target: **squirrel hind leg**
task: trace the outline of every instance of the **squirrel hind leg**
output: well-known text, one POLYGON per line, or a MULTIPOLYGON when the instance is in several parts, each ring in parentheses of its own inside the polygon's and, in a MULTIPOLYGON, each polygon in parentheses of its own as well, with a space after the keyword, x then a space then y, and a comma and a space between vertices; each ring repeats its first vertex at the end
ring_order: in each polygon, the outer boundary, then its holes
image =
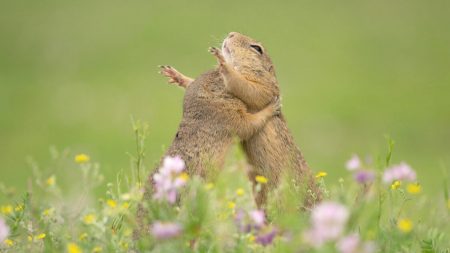
POLYGON ((168 82, 174 84, 175 84, 181 87, 186 88, 188 87, 190 83, 192 83, 194 79, 186 76, 181 73, 174 68, 168 65, 162 65, 161 64, 159 73, 168 78, 168 82))

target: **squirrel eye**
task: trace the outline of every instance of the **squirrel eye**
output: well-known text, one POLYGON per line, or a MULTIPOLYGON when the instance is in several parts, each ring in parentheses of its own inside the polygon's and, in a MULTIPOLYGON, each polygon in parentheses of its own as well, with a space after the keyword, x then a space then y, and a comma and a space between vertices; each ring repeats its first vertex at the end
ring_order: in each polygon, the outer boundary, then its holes
POLYGON ((258 45, 249 45, 254 49, 255 49, 258 53, 262 55, 263 53, 263 52, 262 48, 258 45))

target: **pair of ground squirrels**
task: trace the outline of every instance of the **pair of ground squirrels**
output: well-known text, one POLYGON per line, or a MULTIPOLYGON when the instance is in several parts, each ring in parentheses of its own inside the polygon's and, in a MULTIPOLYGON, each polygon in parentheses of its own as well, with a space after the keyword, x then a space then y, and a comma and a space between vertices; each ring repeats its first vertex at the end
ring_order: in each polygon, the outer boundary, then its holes
POLYGON ((216 167, 220 168, 235 135, 239 137, 251 168, 249 172, 249 178, 254 181, 257 175, 268 177, 268 183, 256 196, 256 202, 259 207, 264 206, 268 190, 275 188, 280 182, 282 176, 289 172, 297 184, 306 185, 312 194, 307 194, 306 205, 310 206, 321 196, 314 182, 311 171, 295 143, 284 118, 280 111, 279 88, 273 64, 262 44, 249 37, 233 31, 223 41, 221 49, 213 48, 208 49, 216 58, 218 62, 218 67, 201 75, 195 79, 189 77, 179 72, 171 66, 161 66, 161 74, 169 78, 169 83, 174 83, 186 89, 183 106, 183 117, 175 138, 166 155, 174 156, 179 155, 186 163, 189 173, 206 177, 209 168, 216 167))

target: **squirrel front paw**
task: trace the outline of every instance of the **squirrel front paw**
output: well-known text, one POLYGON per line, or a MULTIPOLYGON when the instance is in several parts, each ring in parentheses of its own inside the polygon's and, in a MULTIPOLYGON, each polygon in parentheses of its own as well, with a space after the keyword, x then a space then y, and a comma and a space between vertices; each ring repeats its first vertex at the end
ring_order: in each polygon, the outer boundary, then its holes
POLYGON ((221 66, 225 64, 225 60, 222 54, 221 50, 215 47, 210 47, 208 50, 211 54, 215 56, 218 62, 221 66))
POLYGON ((272 102, 273 112, 273 116, 277 116, 281 115, 281 107, 282 109, 281 98, 278 96, 276 96, 272 102))
POLYGON ((176 84, 182 87, 186 87, 186 86, 189 81, 189 79, 187 78, 175 69, 172 67, 168 65, 160 65, 159 67, 160 69, 159 73, 168 78, 168 82, 174 84, 176 84))

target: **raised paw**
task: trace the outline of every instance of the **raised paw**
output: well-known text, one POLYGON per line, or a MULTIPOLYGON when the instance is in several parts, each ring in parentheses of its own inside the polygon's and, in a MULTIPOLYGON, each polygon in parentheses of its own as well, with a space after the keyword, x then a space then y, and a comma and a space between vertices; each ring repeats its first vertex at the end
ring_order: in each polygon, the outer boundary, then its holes
POLYGON ((182 87, 185 87, 193 80, 185 76, 179 72, 174 68, 168 65, 159 65, 160 69, 159 73, 168 78, 168 82, 171 83, 176 84, 182 87))
POLYGON ((179 83, 178 76, 179 78, 179 72, 177 71, 172 67, 168 65, 161 65, 159 66, 160 70, 159 73, 168 78, 168 82, 171 83, 179 83))
POLYGON ((221 50, 215 47, 210 47, 208 50, 211 54, 215 56, 218 61, 219 64, 221 65, 225 64, 225 60, 222 54, 221 50))

